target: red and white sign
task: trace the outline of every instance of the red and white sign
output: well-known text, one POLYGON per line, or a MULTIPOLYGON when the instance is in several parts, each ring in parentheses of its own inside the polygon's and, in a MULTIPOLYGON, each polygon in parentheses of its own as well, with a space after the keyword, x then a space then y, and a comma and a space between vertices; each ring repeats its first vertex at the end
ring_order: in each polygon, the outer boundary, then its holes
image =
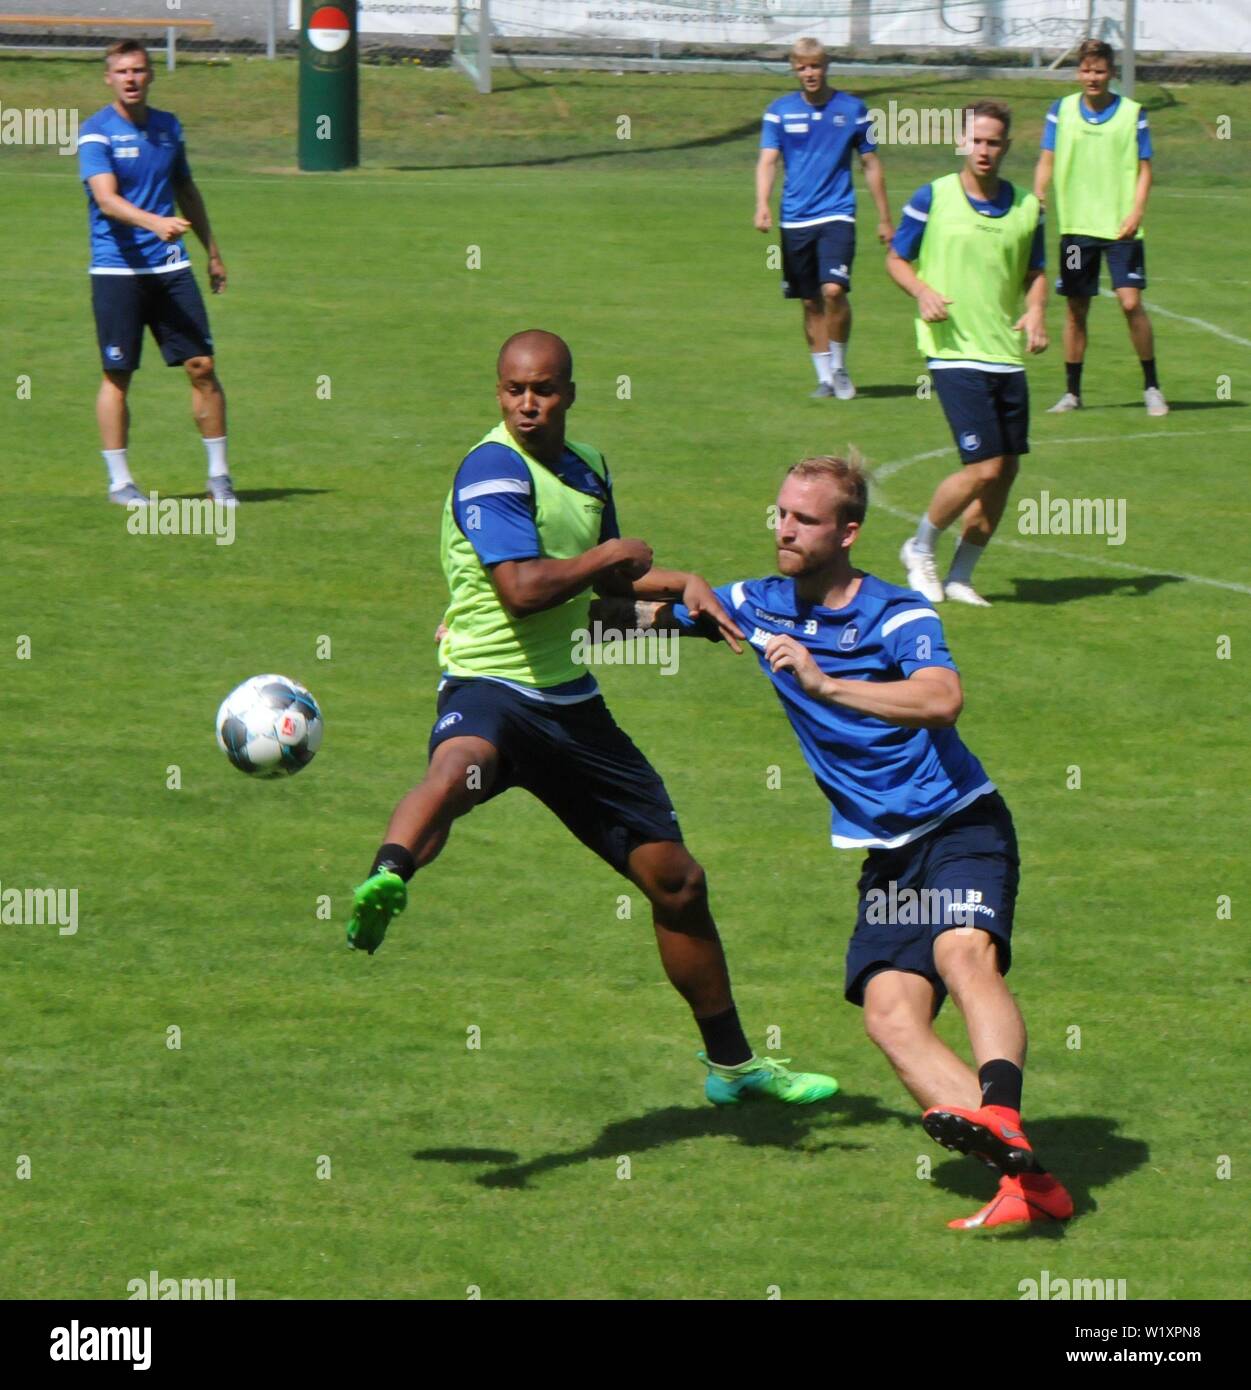
POLYGON ((308 33, 309 39, 313 46, 321 51, 330 53, 339 51, 347 45, 351 36, 350 21, 344 11, 334 6, 322 6, 314 11, 309 22, 308 33))

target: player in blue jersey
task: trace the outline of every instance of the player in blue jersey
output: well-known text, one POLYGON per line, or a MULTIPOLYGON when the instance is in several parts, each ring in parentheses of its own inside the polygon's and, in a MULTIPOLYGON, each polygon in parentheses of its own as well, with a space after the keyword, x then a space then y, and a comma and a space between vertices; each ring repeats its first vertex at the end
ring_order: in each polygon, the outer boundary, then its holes
POLYGON ((1059 208, 1060 272, 1055 286, 1067 302, 1064 333, 1066 390, 1048 413, 1064 413, 1081 408, 1081 379, 1087 345, 1087 320, 1091 300, 1099 294, 1100 262, 1106 259, 1113 291, 1124 314, 1130 339, 1142 367, 1146 413, 1159 418, 1169 411, 1159 384, 1152 325, 1141 299, 1147 282, 1142 224, 1152 184, 1152 145, 1146 109, 1109 89, 1116 70, 1113 47, 1101 40, 1088 39, 1079 46, 1077 56, 1080 92, 1054 102, 1046 115, 1033 188, 1041 202, 1055 177, 1059 208))
POLYGON ((225 395, 216 374, 209 322, 181 237, 192 229, 207 250, 209 280, 214 294, 225 290, 227 276, 202 197, 192 178, 179 121, 173 114, 148 107, 147 94, 155 75, 143 44, 129 39, 112 45, 105 56, 105 79, 114 101, 89 117, 79 129, 79 168, 87 195, 90 228, 92 296, 103 375, 95 407, 109 479, 109 501, 125 505, 148 502, 135 484, 128 466, 129 390, 133 373, 139 368, 145 326, 151 329, 167 365, 184 367, 192 388, 193 415, 207 453, 209 496, 220 505, 237 505, 227 462, 225 395))
MULTIPOLYGON (((777 560, 780 576, 715 587, 714 593, 756 651, 761 670, 770 678, 818 784, 831 804, 831 842, 838 848, 865 851, 858 914, 846 959, 845 998, 865 1009, 865 1027, 923 1110, 922 1125, 941 1145, 980 1157, 1001 1174, 996 1196, 975 1216, 950 1223, 955 1229, 1069 1217, 1070 1196, 1038 1161, 1022 1131, 1020 1109, 1027 1032, 1003 977, 1009 968, 1019 860, 1011 816, 995 785, 953 728, 964 702, 961 684, 937 614, 919 595, 853 568, 849 551, 859 536, 867 505, 867 484, 860 468, 839 458, 805 459, 789 471, 777 500, 777 560), (964 1017, 977 1072, 938 1038, 932 1023, 949 992, 964 1017)), ((635 620, 717 636, 679 604, 640 605, 635 620)))
POLYGON ((828 57, 818 39, 798 39, 789 57, 800 89, 774 101, 764 113, 759 160, 756 169, 755 228, 766 233, 772 226, 770 203, 779 157, 785 168, 779 216, 785 297, 802 299, 804 331, 819 383, 814 396, 851 399, 856 393, 845 363, 852 319, 849 298, 855 247, 856 198, 851 169, 853 153, 859 152, 865 179, 878 211, 878 238, 886 244, 893 234, 884 176, 865 103, 847 93, 834 91, 827 83, 828 57))

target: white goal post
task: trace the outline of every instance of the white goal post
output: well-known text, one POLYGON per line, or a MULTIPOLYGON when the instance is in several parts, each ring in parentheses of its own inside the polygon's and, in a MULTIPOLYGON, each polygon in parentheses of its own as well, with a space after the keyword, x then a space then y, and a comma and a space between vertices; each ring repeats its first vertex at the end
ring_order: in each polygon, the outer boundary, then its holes
POLYGON ((489 94, 492 89, 492 57, 490 14, 490 0, 477 0, 471 7, 462 0, 455 0, 455 26, 452 53, 452 64, 469 77, 480 94, 489 94))

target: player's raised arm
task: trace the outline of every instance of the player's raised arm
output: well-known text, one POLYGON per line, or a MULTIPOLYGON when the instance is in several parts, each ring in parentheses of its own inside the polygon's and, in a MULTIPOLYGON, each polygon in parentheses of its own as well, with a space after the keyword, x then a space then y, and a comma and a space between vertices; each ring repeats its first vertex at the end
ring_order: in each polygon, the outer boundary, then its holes
POLYGON ((120 195, 116 175, 112 173, 97 173, 87 179, 88 186, 97 206, 102 214, 111 220, 146 230, 154 234, 163 242, 175 241, 192 226, 185 218, 164 216, 144 211, 120 195))
POLYGON ((963 707, 963 695, 958 673, 946 667, 924 667, 903 680, 884 682, 837 678, 823 674, 806 647, 788 635, 774 634, 765 646, 765 656, 774 672, 789 670, 810 697, 908 728, 941 728, 954 726, 963 707))
POLYGON ((651 566, 651 549, 645 542, 635 539, 613 539, 569 559, 539 558, 503 561, 492 566, 491 577, 501 601, 512 617, 523 618, 558 606, 598 583, 618 577, 632 582, 648 572, 651 566))

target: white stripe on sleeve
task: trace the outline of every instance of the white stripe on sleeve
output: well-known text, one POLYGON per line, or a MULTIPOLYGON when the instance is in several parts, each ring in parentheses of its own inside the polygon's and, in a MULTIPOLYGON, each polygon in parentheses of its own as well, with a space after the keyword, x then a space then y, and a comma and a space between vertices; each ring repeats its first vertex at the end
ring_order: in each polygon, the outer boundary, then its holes
POLYGON ((481 496, 512 493, 529 495, 531 491, 530 481, 510 478, 499 478, 478 482, 462 489, 457 493, 458 501, 465 502, 481 496))
POLYGON ((890 635, 893 631, 906 624, 925 618, 933 618, 937 620, 939 616, 935 610, 931 608, 907 610, 892 617, 882 626, 881 633, 883 637, 890 635))

